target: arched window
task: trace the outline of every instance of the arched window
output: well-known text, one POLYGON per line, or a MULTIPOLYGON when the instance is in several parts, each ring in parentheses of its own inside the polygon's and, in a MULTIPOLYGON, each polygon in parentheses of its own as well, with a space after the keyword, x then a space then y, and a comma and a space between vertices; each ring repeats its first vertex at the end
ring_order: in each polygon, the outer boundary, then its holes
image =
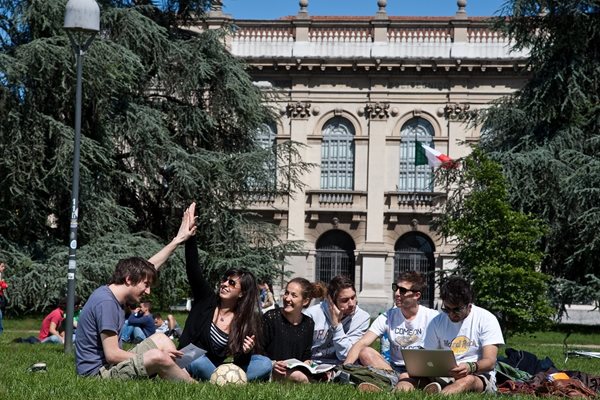
POLYGON ((421 294, 421 303, 426 306, 431 307, 433 306, 435 284, 434 268, 435 270, 434 251, 434 246, 430 239, 424 235, 416 232, 412 232, 406 234, 399 238, 395 245, 394 268, 394 282, 400 272, 411 271, 416 271, 426 276, 427 288, 425 292, 421 294))
POLYGON ((334 117, 325 124, 322 132, 323 138, 321 157, 321 189, 348 190, 352 190, 354 183, 354 139, 355 131, 351 122, 344 118, 340 117, 334 117))
POLYGON ((271 189, 275 189, 276 179, 276 167, 277 163, 276 154, 276 141, 275 143, 277 128, 275 122, 263 123, 257 131, 255 136, 255 140, 258 146, 264 150, 270 151, 264 163, 264 171, 268 178, 268 182, 267 183, 271 189))
POLYGON ((335 275, 345 275, 354 281, 355 273, 355 258, 354 256, 355 244, 352 238, 345 232, 338 230, 333 230, 327 232, 320 237, 316 244, 316 281, 321 281, 328 283, 335 275))
POLYGON ((415 165, 415 149, 418 142, 434 148, 433 143, 434 129, 430 122, 420 117, 416 117, 411 119, 404 124, 401 129, 399 181, 397 189, 401 192, 420 192, 433 190, 433 175, 431 167, 427 165, 415 165))

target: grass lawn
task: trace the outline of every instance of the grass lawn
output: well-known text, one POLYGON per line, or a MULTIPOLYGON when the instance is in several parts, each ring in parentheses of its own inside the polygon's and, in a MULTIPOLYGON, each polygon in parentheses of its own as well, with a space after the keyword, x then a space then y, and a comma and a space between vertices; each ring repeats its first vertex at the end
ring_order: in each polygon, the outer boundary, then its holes
MULTIPOLYGON (((273 399, 303 400, 312 399, 326 400, 351 399, 379 399, 402 398, 410 399, 428 397, 424 394, 360 393, 350 386, 327 384, 300 385, 273 383, 225 387, 218 387, 208 384, 191 385, 171 383, 160 380, 149 381, 145 380, 121 382, 77 377, 75 373, 73 355, 65 355, 62 346, 54 345, 34 345, 11 343, 14 338, 22 336, 37 335, 40 319, 13 319, 9 318, 4 320, 5 332, 0 337, 0 399, 52 400, 57 399, 81 400, 88 399, 135 399, 146 400, 187 399, 250 399, 254 400, 273 399), (36 362, 45 362, 48 367, 48 373, 27 373, 27 367, 36 362)), ((548 355, 559 369, 578 370, 600 376, 600 359, 571 358, 565 365, 562 344, 565 333, 559 332, 546 332, 532 335, 509 338, 507 346, 529 351, 542 358, 548 355)), ((600 344, 600 333, 573 333, 568 340, 570 348, 582 348, 600 344)), ((467 395, 460 398, 479 399, 481 395, 467 395)), ((178 319, 182 324, 186 315, 176 314, 178 319)))

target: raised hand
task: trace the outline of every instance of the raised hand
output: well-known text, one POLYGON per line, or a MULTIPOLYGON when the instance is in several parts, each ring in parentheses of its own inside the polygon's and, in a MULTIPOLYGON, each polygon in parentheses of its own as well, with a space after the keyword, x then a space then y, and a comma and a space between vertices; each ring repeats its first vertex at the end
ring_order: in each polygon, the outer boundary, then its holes
POLYGON ((244 340, 243 348, 243 352, 247 354, 248 353, 254 348, 255 344, 255 335, 251 335, 253 336, 246 336, 246 338, 244 340))
POLYGON ((191 236, 195 235, 196 231, 196 223, 195 208, 196 204, 194 201, 185 211, 182 217, 182 220, 178 232, 173 241, 179 244, 184 242, 188 240, 191 236))
POLYGON ((332 328, 336 328, 337 326, 340 322, 342 318, 342 313, 336 305, 332 298, 329 295, 327 298, 328 308, 329 306, 330 322, 332 328))

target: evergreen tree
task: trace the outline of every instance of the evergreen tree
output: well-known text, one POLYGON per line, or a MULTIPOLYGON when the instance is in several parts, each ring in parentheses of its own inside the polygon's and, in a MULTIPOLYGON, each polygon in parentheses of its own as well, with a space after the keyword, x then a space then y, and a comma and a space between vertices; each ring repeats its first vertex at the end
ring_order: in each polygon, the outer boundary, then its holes
MULTIPOLYGON (((112 269, 119 257, 137 255, 148 257, 176 231, 183 208, 192 200, 198 201, 199 243, 212 278, 229 265, 245 266, 266 277, 279 271, 284 254, 298 245, 284 242, 282 231, 247 210, 257 194, 271 198, 291 193, 300 183, 298 176, 309 167, 298 158, 296 143, 279 143, 274 149, 261 149, 255 138, 262 125, 275 118, 243 66, 222 46, 224 31, 199 32, 183 28, 201 17, 207 1, 99 0, 102 28, 85 57, 83 68, 83 95, 78 259, 83 264, 77 281, 80 294, 85 295, 106 278, 105 268, 112 269), (267 167, 276 156, 280 167, 275 180, 267 167), (133 232, 150 232, 132 237, 133 232)), ((38 265, 39 280, 53 287, 55 298, 63 292, 66 279, 45 277, 39 270, 63 270, 66 277, 66 244, 69 228, 72 169, 75 84, 74 52, 62 27, 66 0, 0 0, 0 147, 0 258, 16 266, 38 265)), ((183 267, 180 261, 163 272, 169 279, 161 279, 162 293, 181 297, 183 267)), ((44 304, 23 300, 12 305, 20 309, 41 308, 44 304)), ((13 290, 20 290, 11 276, 13 290)))
POLYGON ((539 330, 549 323, 554 312, 549 302, 548 287, 548 277, 537 270, 543 255, 538 243, 544 232, 544 225, 540 220, 512 209, 508 201, 506 182, 499 164, 491 160, 480 149, 476 149, 462 161, 463 169, 451 169, 442 177, 452 183, 452 190, 443 213, 436 221, 437 230, 454 243, 457 265, 455 272, 472 282, 477 304, 487 309, 496 315, 505 334, 518 333, 539 330))
POLYGON ((553 276, 584 283, 590 280, 586 276, 600 274, 600 237, 597 233, 600 229, 600 75, 600 5, 597 0, 510 0, 501 12, 512 17, 498 20, 498 27, 514 40, 516 49, 530 49, 530 78, 525 86, 513 95, 501 100, 480 117, 478 122, 486 124, 480 145, 502 164, 508 180, 510 199, 513 205, 544 220, 550 229, 545 238, 545 256, 541 269, 553 276))

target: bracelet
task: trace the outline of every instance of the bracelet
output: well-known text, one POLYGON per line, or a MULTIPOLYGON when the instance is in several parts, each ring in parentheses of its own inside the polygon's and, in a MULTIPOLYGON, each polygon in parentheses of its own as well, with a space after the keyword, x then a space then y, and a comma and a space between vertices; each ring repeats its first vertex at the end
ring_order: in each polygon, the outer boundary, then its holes
POLYGON ((468 370, 469 375, 470 374, 472 374, 478 370, 478 366, 477 362, 467 362, 469 372, 468 370))

